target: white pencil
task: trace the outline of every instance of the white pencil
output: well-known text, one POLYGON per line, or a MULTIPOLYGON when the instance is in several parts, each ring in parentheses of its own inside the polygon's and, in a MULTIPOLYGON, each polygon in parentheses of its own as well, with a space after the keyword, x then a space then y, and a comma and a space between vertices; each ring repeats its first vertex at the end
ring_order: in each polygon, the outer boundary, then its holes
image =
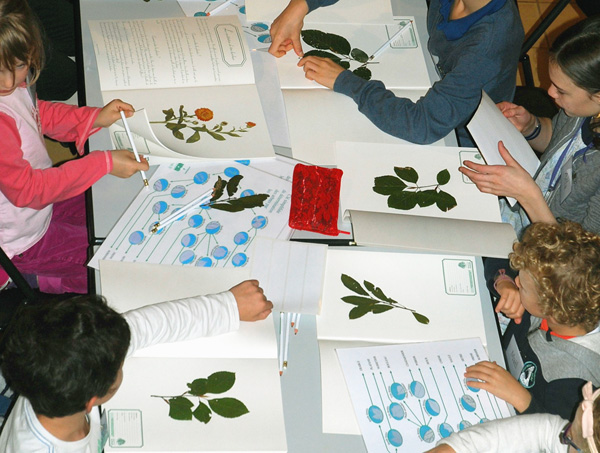
POLYGON ((285 345, 284 344, 284 330, 285 326, 284 313, 280 311, 280 317, 279 344, 279 373, 281 377, 283 373, 283 362, 284 358, 282 357, 284 356, 283 351, 285 345))
POLYGON ((214 8, 213 10, 209 11, 208 15, 211 16, 217 14, 221 11, 228 7, 233 1, 234 0, 228 0, 226 1, 220 5, 214 8))
POLYGON ((204 204, 209 201, 212 195, 212 189, 210 189, 180 209, 174 212, 168 216, 164 219, 154 223, 151 232, 156 233, 159 228, 163 228, 173 222, 177 219, 186 214, 193 209, 204 204))
MULTIPOLYGON (((137 162, 141 162, 140 157, 133 139, 133 137, 126 118, 124 111, 120 109, 120 115, 122 119, 129 141, 131 145, 137 162)), ((148 184, 148 180, 144 171, 140 170, 141 175, 143 179, 144 184, 147 188, 148 184)))
POLYGON ((294 331, 295 336, 298 332, 299 330, 300 321, 301 317, 301 315, 302 314, 298 313, 296 319, 294 331))
POLYGON ((291 318, 292 314, 290 313, 286 313, 286 317, 285 328, 286 329, 285 336, 285 344, 283 358, 283 368, 286 369, 288 365, 289 340, 290 336, 291 324, 291 318))
POLYGON ((380 47, 369 57, 368 61, 371 61, 379 56, 388 49, 390 45, 412 22, 413 21, 409 21, 400 28, 397 32, 392 35, 388 41, 387 41, 380 47))

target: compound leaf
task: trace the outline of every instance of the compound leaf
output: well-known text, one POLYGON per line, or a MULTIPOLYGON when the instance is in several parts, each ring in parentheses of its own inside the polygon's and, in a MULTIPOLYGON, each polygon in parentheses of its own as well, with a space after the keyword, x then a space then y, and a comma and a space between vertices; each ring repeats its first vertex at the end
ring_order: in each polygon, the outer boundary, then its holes
POLYGON ((368 294, 356 280, 349 276, 345 274, 341 274, 341 280, 344 286, 350 290, 356 293, 361 295, 368 296, 368 294))
POLYGON ((188 399, 179 395, 178 397, 172 398, 168 400, 170 408, 169 411, 169 416, 174 419, 179 420, 192 420, 192 411, 193 403, 188 399))
POLYGON ((226 371, 219 371, 221 372, 216 372, 208 376, 207 383, 207 388, 206 393, 210 393, 215 394, 223 393, 227 391, 232 388, 235 382, 235 373, 226 371))
POLYGON ((197 407, 192 413, 193 417, 197 419, 199 421, 205 424, 209 422, 212 416, 212 412, 208 406, 201 401, 200 400, 197 407))
POLYGON ((228 418, 236 418, 241 416, 249 412, 248 408, 240 401, 234 398, 219 398, 207 401, 210 407, 214 412, 223 417, 228 418))

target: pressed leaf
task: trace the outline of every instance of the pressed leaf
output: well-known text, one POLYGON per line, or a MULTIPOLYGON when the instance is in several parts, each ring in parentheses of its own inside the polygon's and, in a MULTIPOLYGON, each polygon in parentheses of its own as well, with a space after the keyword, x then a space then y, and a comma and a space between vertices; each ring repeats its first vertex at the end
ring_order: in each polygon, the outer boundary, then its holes
POLYGON ((218 178, 213 187, 213 192, 210 201, 214 201, 219 199, 223 194, 227 181, 222 179, 219 175, 218 178))
POLYGON ((208 378, 207 389, 207 393, 217 394, 225 392, 232 388, 235 382, 235 373, 226 371, 222 371, 211 374, 208 378))
POLYGON ((397 175, 404 180, 408 182, 415 183, 418 181, 419 176, 415 169, 411 167, 394 167, 394 170, 397 175))
POLYGON ((212 412, 208 406, 201 401, 199 401, 197 408, 194 410, 192 414, 194 418, 195 418, 199 421, 205 424, 209 422, 212 416, 212 412))
POLYGON ((192 411, 193 403, 188 399, 184 397, 178 396, 179 397, 172 398, 168 400, 170 408, 169 411, 169 416, 174 419, 179 420, 192 420, 192 411))
POLYGON ((443 191, 439 191, 437 195, 436 206, 441 210, 446 212, 458 205, 457 202, 453 196, 448 193, 443 191))
POLYGON ((387 204, 391 208, 403 210, 408 210, 412 209, 417 205, 418 197, 416 193, 403 191, 404 192, 394 193, 389 196, 387 204))
POLYGON ((395 176, 391 175, 385 175, 381 176, 375 177, 373 190, 377 193, 384 195, 391 195, 391 194, 402 190, 408 186, 399 178, 395 176))
POLYGON ((357 319, 363 316, 371 311, 372 305, 367 306, 367 305, 363 306, 356 306, 350 310, 349 315, 349 319, 357 319))
POLYGON ((418 322, 422 324, 429 324, 429 319, 425 316, 419 313, 413 312, 412 313, 413 315, 418 322))
POLYGON ((195 379, 192 383, 188 383, 187 385, 190 390, 190 393, 196 396, 202 396, 206 394, 207 390, 207 379, 205 378, 198 378, 200 379, 195 379))
POLYGON ((356 48, 353 48, 350 54, 353 59, 361 63, 365 63, 368 61, 369 57, 365 52, 360 49, 356 48))
MULTIPOLYGON (((332 53, 321 50, 310 50, 304 54, 305 58, 307 56, 314 56, 322 58, 327 58, 338 64, 342 65, 343 62, 342 62, 340 57, 332 53)), ((349 68, 349 64, 348 62, 348 66, 349 68)))
POLYGON ((362 287, 358 282, 351 277, 345 274, 341 274, 341 280, 344 286, 350 290, 356 293, 361 295, 368 296, 368 294, 362 287))
POLYGON ((239 184, 243 176, 238 174, 230 178, 230 179, 227 184, 227 192, 229 196, 230 197, 234 195, 237 192, 239 184))
POLYGON ((350 62, 345 60, 343 61, 336 62, 345 69, 349 69, 350 67, 350 62))
POLYGON ((443 185, 447 184, 450 180, 450 174, 448 170, 444 169, 438 173, 436 178, 439 185, 443 185))
POLYGON ((229 200, 225 202, 211 204, 211 208, 228 212, 240 212, 246 209, 254 208, 264 206, 264 201, 270 196, 267 194, 255 194, 232 200, 229 200))
POLYGON ((335 34, 323 32, 319 30, 304 30, 300 33, 303 39, 310 46, 320 50, 329 50, 335 53, 343 55, 349 55, 351 50, 351 44, 343 37, 335 34))
POLYGON ((438 192, 432 189, 428 190, 421 191, 417 193, 417 198, 418 196, 417 202, 420 207, 425 207, 433 205, 438 199, 438 192))
POLYGON ((377 304, 379 305, 375 305, 372 309, 372 311, 374 314, 378 314, 386 312, 394 308, 395 307, 393 307, 389 305, 377 304))
POLYGON ((186 143, 194 143, 199 141, 201 137, 200 136, 199 132, 196 131, 195 133, 186 140, 186 143))
POLYGON ((388 298, 379 287, 375 287, 374 285, 369 282, 365 281, 365 285, 368 290, 377 298, 381 300, 392 302, 394 302, 393 300, 388 298))
POLYGON ((374 300, 368 297, 358 296, 345 296, 341 298, 341 300, 349 304, 356 305, 356 306, 365 305, 374 305, 375 301, 374 300))
POLYGON ((228 418, 236 418, 241 416, 249 412, 246 406, 240 401, 234 398, 223 398, 213 399, 208 401, 210 407, 214 412, 223 417, 228 418))
POLYGON ((372 75, 371 71, 365 66, 361 66, 352 71, 355 75, 367 81, 371 79, 372 75))

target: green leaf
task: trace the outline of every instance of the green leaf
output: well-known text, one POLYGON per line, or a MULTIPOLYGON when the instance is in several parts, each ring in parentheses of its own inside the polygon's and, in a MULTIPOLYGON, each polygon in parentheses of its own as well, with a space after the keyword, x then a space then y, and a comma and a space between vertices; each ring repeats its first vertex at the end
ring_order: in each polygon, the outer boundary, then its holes
POLYGON ((224 136, 218 133, 209 130, 205 131, 213 138, 216 140, 221 141, 225 141, 226 139, 224 136))
POLYGON ((193 417, 197 419, 199 421, 205 424, 209 422, 212 416, 212 412, 208 406, 201 401, 199 401, 198 404, 197 408, 192 412, 193 417))
POLYGON ((217 394, 226 392, 232 388, 235 382, 235 373, 226 371, 221 371, 211 374, 208 378, 207 393, 217 394))
POLYGON ((365 305, 363 306, 356 306, 350 310, 349 315, 349 319, 357 319, 363 316, 371 311, 372 307, 372 305, 367 306, 365 305))
POLYGON ((414 312, 412 312, 413 315, 418 322, 422 324, 429 324, 429 319, 425 316, 421 314, 414 312))
POLYGON ((340 299, 346 303, 358 306, 363 305, 374 305, 375 301, 372 299, 367 297, 357 296, 345 296, 340 299))
POLYGON ((343 61, 339 61, 338 64, 345 69, 349 69, 350 67, 350 62, 345 60, 343 61))
POLYGON ((371 79, 372 75, 371 71, 365 66, 361 66, 352 71, 355 75, 367 81, 371 79))
POLYGON ((450 180, 450 174, 448 170, 444 169, 438 173, 436 178, 439 185, 443 185, 447 184, 450 180))
POLYGON ((401 191, 408 186, 400 179, 396 176, 390 175, 381 176, 375 177, 373 190, 377 193, 383 195, 390 195, 393 193, 401 191))
POLYGON ((340 57, 332 53, 321 50, 310 50, 304 54, 305 58, 307 56, 314 56, 322 58, 327 58, 338 64, 343 65, 342 63, 347 63, 349 68, 349 62, 342 62, 340 57))
POLYGON ((213 187, 213 192, 212 196, 210 200, 211 202, 219 199, 223 194, 227 181, 223 180, 219 175, 218 178, 213 187))
POLYGON ((174 110, 172 108, 167 110, 162 110, 162 111, 165 115, 165 121, 168 121, 174 118, 175 118, 174 110))
POLYGON ((341 280, 344 286, 355 293, 366 296, 368 296, 368 294, 362 287, 358 282, 351 277, 345 274, 341 274, 341 280))
POLYGON ((223 417, 230 418, 236 418, 250 412, 249 411, 246 406, 240 401, 234 398, 220 398, 218 399, 213 399, 208 401, 210 407, 214 412, 223 417))
POLYGON ((391 208, 403 210, 408 210, 412 209, 416 206, 418 201, 418 197, 417 193, 413 192, 409 192, 403 191, 404 192, 395 193, 389 196, 387 204, 391 208))
POLYGON ((365 52, 360 49, 356 48, 353 48, 350 54, 353 59, 361 63, 365 63, 368 61, 369 57, 365 52))
POLYGON ((443 191, 439 191, 437 195, 436 205, 441 211, 446 212, 458 205, 457 202, 453 196, 448 193, 443 191))
POLYGON ((239 184, 243 176, 238 174, 230 178, 230 179, 227 184, 227 192, 229 196, 230 197, 234 195, 237 192, 239 184))
POLYGON ((192 411, 193 403, 188 399, 184 397, 178 396, 179 397, 172 398, 168 400, 170 408, 169 411, 169 416, 174 419, 179 420, 192 420, 192 411))
POLYGON ((404 180, 408 182, 415 183, 417 182, 419 177, 418 174, 414 168, 410 167, 394 167, 394 170, 397 175, 404 180))
POLYGON ((379 305, 375 305, 372 310, 373 314, 378 314, 383 313, 390 310, 395 308, 389 305, 377 304, 379 305))
POLYGON ((417 193, 417 202, 420 207, 425 207, 433 205, 438 199, 438 191, 431 189, 427 190, 421 191, 417 193))
POLYGON ((351 45, 344 37, 330 33, 326 33, 319 30, 303 30, 301 33, 302 39, 310 46, 320 50, 329 50, 335 53, 343 55, 349 55, 351 50, 351 45))
POLYGON ((224 202, 211 204, 211 208, 228 212, 240 212, 245 209, 249 209, 264 206, 264 201, 270 196, 267 194, 256 194, 224 202))
POLYGON ((207 382, 208 382, 206 378, 198 378, 200 379, 195 379, 192 383, 188 383, 187 385, 190 390, 190 394, 197 396, 202 396, 206 394, 207 390, 207 382))
POLYGON ((186 143, 194 143, 199 141, 201 137, 198 131, 196 131, 196 132, 186 140, 186 143))
POLYGON ((381 300, 392 302, 394 302, 394 301, 388 298, 379 287, 375 287, 372 283, 365 281, 364 282, 365 286, 369 292, 370 292, 376 297, 381 300))
POLYGON ((174 137, 180 140, 184 140, 185 137, 184 137, 183 133, 176 129, 172 130, 172 132, 174 137))

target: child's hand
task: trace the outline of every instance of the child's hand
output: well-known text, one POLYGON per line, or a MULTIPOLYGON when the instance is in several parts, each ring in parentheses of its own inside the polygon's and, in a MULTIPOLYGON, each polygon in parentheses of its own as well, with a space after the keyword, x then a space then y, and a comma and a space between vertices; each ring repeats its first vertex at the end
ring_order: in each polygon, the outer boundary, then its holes
POLYGON ((241 321, 253 321, 262 320, 269 316, 274 305, 265 297, 264 293, 257 280, 247 280, 230 289, 234 296, 238 306, 239 316, 241 321))
POLYGON ((495 362, 483 361, 466 368, 465 377, 478 380, 467 382, 470 387, 477 388, 485 390, 502 399, 513 406, 519 412, 523 412, 529 407, 531 400, 531 396, 528 390, 523 387, 508 371, 498 365, 495 362))
POLYGON ((132 117, 135 111, 133 106, 118 99, 115 99, 106 105, 100 112, 94 123, 93 127, 107 127, 113 124, 117 120, 121 119, 120 112, 121 110, 124 111, 126 117, 132 117))
POLYGON ((308 6, 305 0, 291 0, 289 4, 279 16, 272 23, 270 32, 271 36, 271 44, 268 52, 277 57, 281 57, 289 51, 293 49, 298 56, 302 56, 303 54, 300 38, 304 18, 308 12, 308 6))
POLYGON ((452 447, 447 444, 442 444, 432 449, 425 452, 426 453, 454 453, 456 452, 452 447))
POLYGON ((516 324, 520 324, 525 310, 520 300, 520 294, 516 285, 511 280, 504 280, 496 283, 496 289, 501 297, 498 302, 495 311, 496 313, 501 312, 509 318, 514 320, 516 324))
POLYGON ((303 67, 307 79, 316 81, 318 83, 332 90, 336 80, 340 73, 344 71, 344 68, 339 65, 328 58, 311 56, 302 58, 297 65, 303 67))
POLYGON ((143 156, 140 156, 141 162, 137 162, 134 154, 127 150, 113 150, 115 151, 110 151, 112 156, 113 170, 109 173, 112 175, 123 178, 127 178, 139 171, 145 171, 149 169, 149 164, 143 156))

